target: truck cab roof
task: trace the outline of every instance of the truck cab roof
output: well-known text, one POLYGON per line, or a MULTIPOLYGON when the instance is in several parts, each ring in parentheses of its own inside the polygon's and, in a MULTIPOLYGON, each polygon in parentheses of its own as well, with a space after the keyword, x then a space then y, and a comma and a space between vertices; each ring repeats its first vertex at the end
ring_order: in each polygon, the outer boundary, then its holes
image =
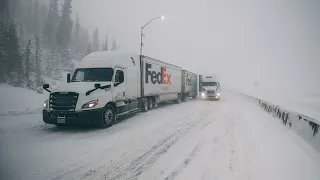
POLYGON ((140 57, 138 54, 134 53, 117 51, 98 51, 100 52, 95 52, 91 53, 83 58, 81 62, 77 65, 77 68, 92 68, 107 67, 114 68, 118 67, 125 68, 134 69, 139 67, 140 57))
POLYGON ((200 76, 201 80, 199 81, 204 82, 219 82, 218 78, 214 75, 213 74, 211 75, 202 75, 200 76))

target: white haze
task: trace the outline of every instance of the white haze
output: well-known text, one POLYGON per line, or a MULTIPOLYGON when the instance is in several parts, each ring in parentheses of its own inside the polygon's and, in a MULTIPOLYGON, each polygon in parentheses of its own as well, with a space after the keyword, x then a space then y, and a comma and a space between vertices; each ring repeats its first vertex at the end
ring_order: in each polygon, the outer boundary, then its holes
POLYGON ((292 93, 296 95, 306 92, 310 94, 315 94, 320 92, 319 80, 320 76, 320 63, 319 59, 320 41, 320 20, 320 1, 312 0, 299 1, 295 0, 244 0, 240 1, 234 0, 229 1, 221 0, 134 0, 73 0, 73 12, 75 17, 78 11, 82 23, 92 31, 98 25, 102 37, 108 32, 111 41, 114 36, 123 51, 131 51, 139 53, 140 27, 154 17, 164 15, 166 20, 156 20, 145 29, 144 49, 143 54, 169 62, 198 73, 214 73, 218 75, 223 85, 245 91, 265 92, 267 90, 271 93, 292 93))

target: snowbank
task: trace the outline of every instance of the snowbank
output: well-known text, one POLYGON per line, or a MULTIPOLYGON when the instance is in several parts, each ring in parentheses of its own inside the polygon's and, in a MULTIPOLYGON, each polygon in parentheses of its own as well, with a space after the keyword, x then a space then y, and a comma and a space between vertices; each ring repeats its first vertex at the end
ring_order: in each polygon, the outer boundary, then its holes
POLYGON ((320 134, 319 130, 320 124, 320 119, 314 119, 309 117, 289 110, 281 106, 276 105, 271 103, 251 96, 246 96, 249 97, 256 103, 265 111, 272 115, 273 117, 277 118, 282 121, 283 125, 285 126, 296 133, 300 136, 307 142, 313 146, 313 147, 319 151, 320 151, 320 134))
POLYGON ((0 115, 6 114, 10 112, 19 112, 31 110, 38 109, 43 107, 43 104, 46 99, 48 95, 47 93, 40 94, 34 91, 29 90, 29 89, 13 87, 5 84, 0 84, 0 115))
POLYGON ((279 89, 276 93, 274 90, 268 89, 253 89, 251 90, 241 91, 242 93, 247 94, 252 96, 269 102, 275 104, 282 106, 292 111, 300 113, 320 121, 320 94, 318 90, 317 89, 311 90, 303 90, 299 91, 289 90, 281 90, 279 89))
MULTIPOLYGON (((42 110, 44 101, 48 98, 49 94, 44 89, 42 94, 40 94, 34 91, 24 88, 13 87, 6 84, 0 84, 0 116, 11 114, 16 115, 25 114, 36 113, 41 111, 42 110)), ((62 83, 60 82, 47 77, 43 77, 45 83, 49 83, 52 88, 59 86, 62 83)))

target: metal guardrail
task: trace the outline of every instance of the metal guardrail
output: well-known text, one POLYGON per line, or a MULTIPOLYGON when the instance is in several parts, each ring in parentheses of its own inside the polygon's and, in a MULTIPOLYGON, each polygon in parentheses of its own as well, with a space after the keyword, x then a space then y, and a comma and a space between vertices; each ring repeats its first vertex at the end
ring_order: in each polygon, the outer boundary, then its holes
POLYGON ((265 111, 281 121, 283 125, 297 134, 301 137, 308 143, 313 146, 316 150, 320 151, 320 134, 319 129, 320 123, 313 118, 294 112, 285 108, 254 97, 248 95, 244 95, 248 97, 253 101, 260 107, 265 111))

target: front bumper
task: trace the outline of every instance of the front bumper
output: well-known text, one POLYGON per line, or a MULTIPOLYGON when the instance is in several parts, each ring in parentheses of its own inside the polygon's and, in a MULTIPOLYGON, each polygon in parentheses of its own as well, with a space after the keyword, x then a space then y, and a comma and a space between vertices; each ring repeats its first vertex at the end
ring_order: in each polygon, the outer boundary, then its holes
POLYGON ((204 99, 211 100, 219 100, 220 98, 220 96, 214 95, 207 95, 207 94, 203 96, 201 95, 200 94, 200 98, 206 100, 204 99))
POLYGON ((83 125, 91 124, 94 125, 100 124, 98 123, 101 121, 102 115, 102 109, 91 109, 93 110, 88 110, 77 112, 54 111, 43 110, 43 120, 45 123, 52 124, 58 124, 58 116, 59 118, 63 117, 64 120, 65 118, 65 123, 62 124, 66 124, 83 125))

